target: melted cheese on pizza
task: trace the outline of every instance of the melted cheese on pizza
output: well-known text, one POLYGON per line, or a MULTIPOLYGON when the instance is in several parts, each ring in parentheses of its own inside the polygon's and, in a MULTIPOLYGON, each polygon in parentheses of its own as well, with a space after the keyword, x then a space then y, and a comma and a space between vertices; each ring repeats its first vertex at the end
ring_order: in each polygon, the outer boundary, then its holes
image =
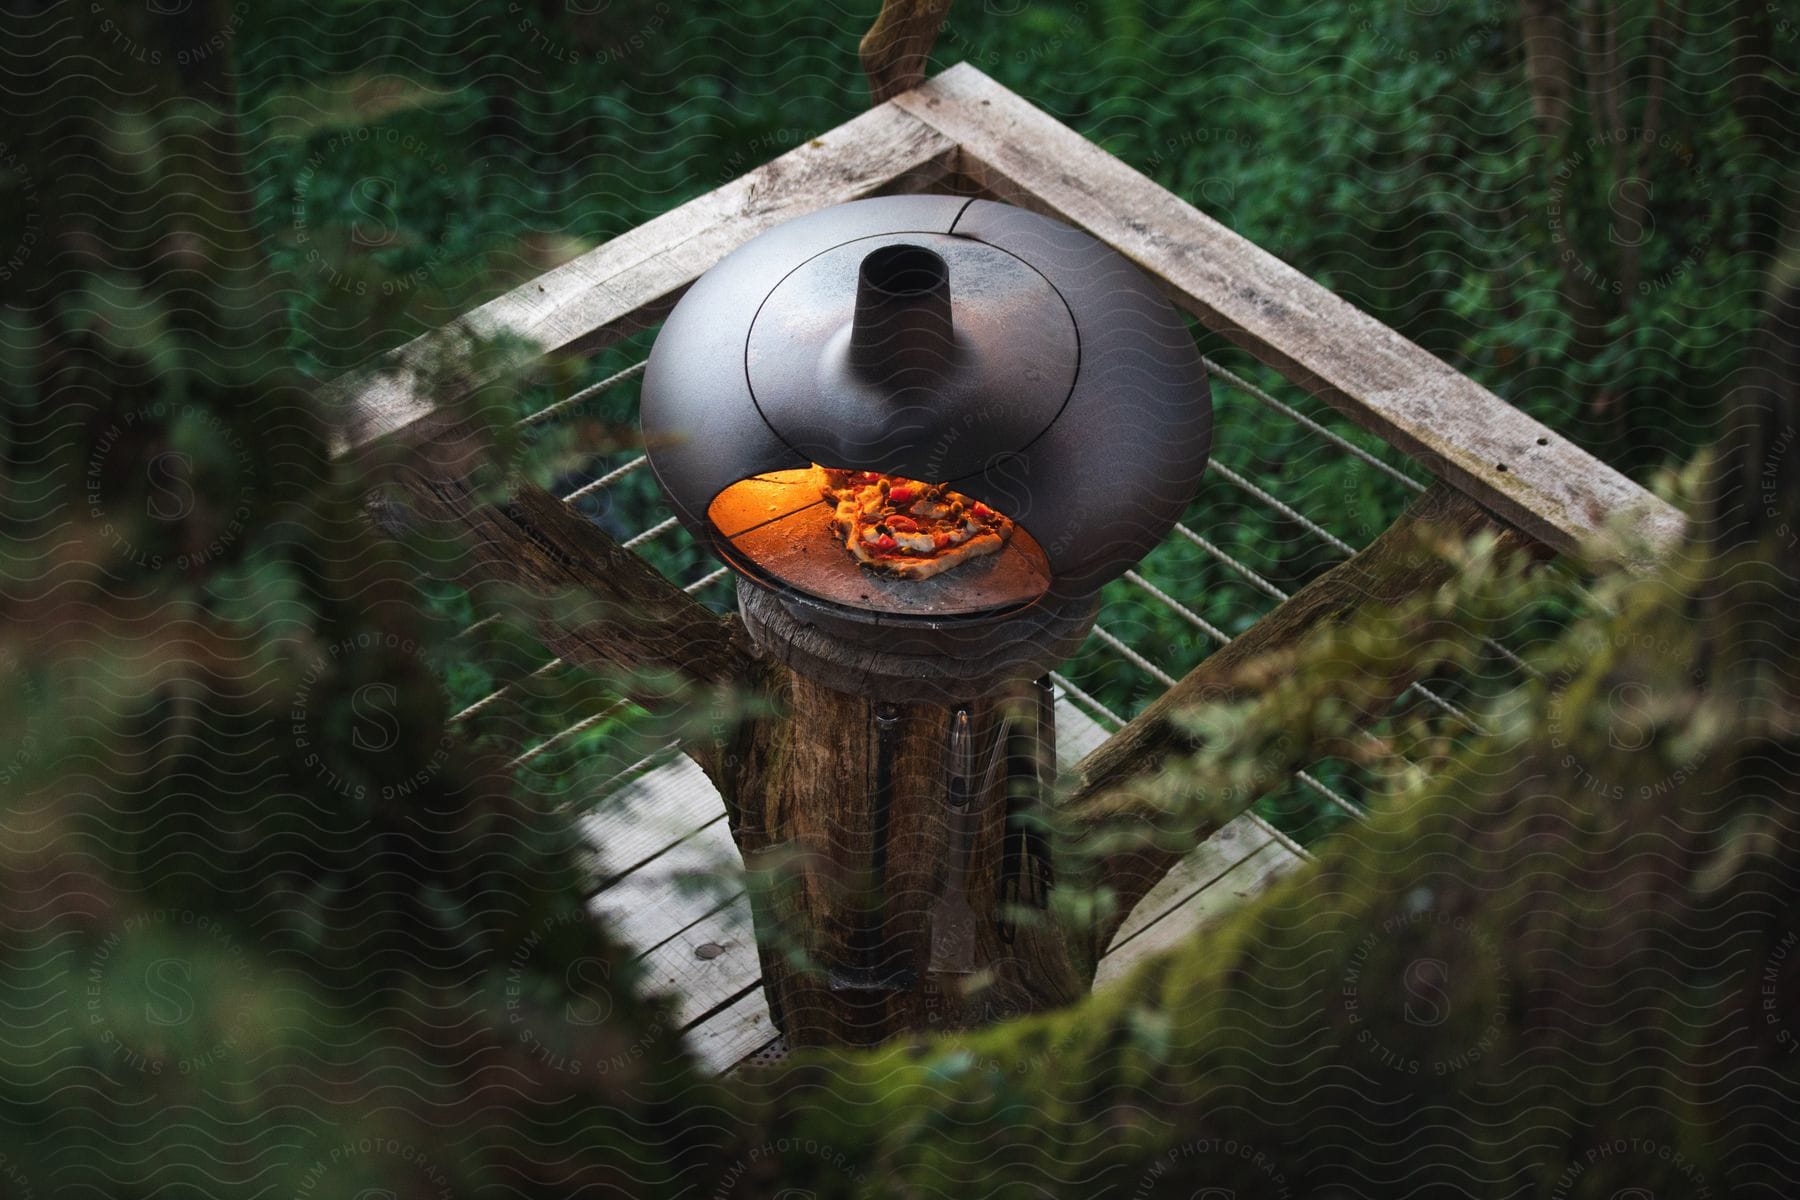
POLYGON ((883 474, 816 467, 821 495, 834 505, 833 527, 855 559, 869 569, 899 578, 922 579, 937 575, 969 559, 999 551, 1010 536, 1013 522, 983 504, 943 486, 883 474))

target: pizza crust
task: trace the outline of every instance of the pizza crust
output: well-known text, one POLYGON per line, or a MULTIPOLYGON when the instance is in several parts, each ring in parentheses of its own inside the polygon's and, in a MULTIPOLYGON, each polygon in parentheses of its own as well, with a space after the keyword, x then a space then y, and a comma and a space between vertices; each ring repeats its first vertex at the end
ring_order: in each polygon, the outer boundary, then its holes
POLYGON ((930 578, 953 568, 970 559, 1000 552, 1007 540, 996 533, 985 531, 972 536, 961 544, 937 550, 928 555, 888 555, 869 551, 859 546, 852 546, 852 551, 860 563, 876 573, 900 579, 919 580, 930 578))

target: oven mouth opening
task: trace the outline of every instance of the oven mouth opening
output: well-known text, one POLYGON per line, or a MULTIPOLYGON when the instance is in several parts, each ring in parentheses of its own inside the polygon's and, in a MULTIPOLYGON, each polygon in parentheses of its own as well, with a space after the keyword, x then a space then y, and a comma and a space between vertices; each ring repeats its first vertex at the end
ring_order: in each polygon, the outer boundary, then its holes
POLYGON ((833 604, 897 617, 938 618, 995 614, 1037 602, 1050 590, 1049 562, 1040 545, 1022 525, 944 487, 895 476, 814 466, 762 473, 725 487, 709 504, 707 514, 718 547, 731 565, 750 577, 833 604), (824 486, 834 483, 864 489, 862 520, 846 524, 843 510, 824 494, 824 486), (852 552, 848 543, 860 534, 864 552, 852 552), (952 564, 922 578, 940 562, 952 564))

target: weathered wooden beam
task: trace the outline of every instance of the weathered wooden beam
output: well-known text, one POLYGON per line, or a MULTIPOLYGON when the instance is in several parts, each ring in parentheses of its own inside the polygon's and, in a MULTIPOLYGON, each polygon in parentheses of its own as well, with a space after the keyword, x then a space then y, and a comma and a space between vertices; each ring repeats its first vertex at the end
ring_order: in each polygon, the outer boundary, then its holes
MULTIPOLYGON (((1114 896, 1110 911, 1089 932, 1073 931, 1091 966, 1135 906, 1186 853, 1288 776, 1278 771, 1243 789, 1200 822, 1182 824, 1151 794, 1164 764, 1197 748, 1193 735, 1180 726, 1178 715, 1198 705, 1246 697, 1254 693, 1254 684, 1245 680, 1246 668, 1275 655, 1292 652, 1314 633, 1363 609, 1389 606, 1437 588, 1455 572, 1452 562, 1425 549, 1427 532, 1462 540, 1484 530, 1499 533, 1504 549, 1524 548, 1529 541, 1497 520, 1466 496, 1440 482, 1417 499, 1388 530, 1353 558, 1321 576, 1205 660, 1075 768, 1077 786, 1058 809, 1071 845, 1117 845, 1097 854, 1090 875, 1114 896)), ((1355 698, 1360 717, 1371 722, 1430 665, 1417 662, 1415 640, 1393 646, 1393 661, 1367 677, 1365 692, 1355 698)), ((1292 755, 1296 768, 1311 756, 1308 746, 1295 744, 1292 755)))
POLYGON ((474 339, 508 335, 533 341, 546 356, 593 352, 661 317, 700 274, 752 237, 784 221, 824 207, 884 191, 925 191, 948 172, 955 145, 943 134, 891 104, 883 104, 702 196, 663 214, 477 308, 455 324, 426 335, 401 348, 373 370, 337 383, 330 400, 344 409, 345 422, 333 449, 339 455, 363 451, 390 437, 425 442, 444 431, 443 406, 487 381, 475 377, 457 381, 455 395, 430 394, 427 382, 431 365, 460 358, 474 339))
POLYGON ((870 85, 871 103, 878 105, 918 85, 923 81, 930 51, 949 12, 951 0, 885 0, 876 21, 859 43, 859 58, 870 85))
MULTIPOLYGON (((676 675, 683 684, 723 689, 748 687, 754 664, 754 652, 736 619, 718 617, 563 501, 531 484, 517 485, 505 503, 495 503, 455 479, 409 480, 408 491, 419 514, 438 522, 468 547, 465 581, 507 584, 553 601, 540 625, 539 636, 552 651, 570 663, 619 672, 628 682, 639 681, 630 698, 648 709, 666 708, 677 695, 669 689, 676 675)), ((704 747, 689 747, 704 767, 713 767, 704 747)))
POLYGON ((1633 535, 1659 553, 1678 543, 1684 522, 1676 510, 1428 352, 1198 210, 965 63, 957 65, 893 101, 960 145, 959 172, 998 198, 1075 223, 1114 247, 1163 284, 1172 298, 1210 328, 1224 334, 1520 529, 1562 553, 1600 534, 1612 518, 1625 518, 1633 535))

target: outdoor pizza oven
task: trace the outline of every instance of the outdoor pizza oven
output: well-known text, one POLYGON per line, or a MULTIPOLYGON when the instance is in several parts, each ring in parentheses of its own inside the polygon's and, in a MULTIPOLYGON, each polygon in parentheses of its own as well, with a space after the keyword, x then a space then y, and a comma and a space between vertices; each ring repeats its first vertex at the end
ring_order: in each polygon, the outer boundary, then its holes
POLYGON ((1070 654, 1091 626, 1099 589, 1159 543, 1195 492, 1210 449, 1211 407, 1203 366, 1184 320, 1131 263, 1090 236, 1056 221, 1001 203, 950 196, 898 196, 846 203, 780 225, 737 249, 699 279, 676 306, 653 346, 642 391, 642 424, 650 463, 685 527, 738 573, 741 610, 754 637, 793 667, 919 695, 1004 676, 1034 675, 1070 654), (818 466, 944 486, 1011 520, 1005 546, 925 579, 887 577, 853 558, 820 491, 818 466))

